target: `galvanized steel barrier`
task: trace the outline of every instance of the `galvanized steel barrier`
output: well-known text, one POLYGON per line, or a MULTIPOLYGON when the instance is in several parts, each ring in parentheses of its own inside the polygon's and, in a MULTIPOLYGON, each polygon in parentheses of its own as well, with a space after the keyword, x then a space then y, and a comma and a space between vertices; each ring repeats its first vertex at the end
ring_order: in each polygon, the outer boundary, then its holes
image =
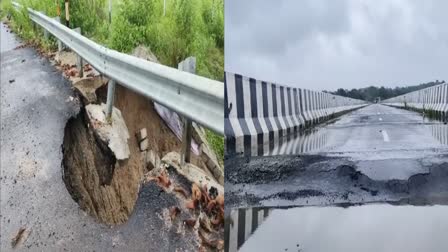
POLYGON ((258 156, 265 155, 273 151, 276 145, 280 145, 283 137, 295 134, 303 129, 314 125, 342 113, 367 105, 368 102, 305 89, 289 87, 255 79, 237 74, 226 72, 225 77, 225 109, 224 116, 226 143, 226 155, 242 154, 246 156, 258 156))
MULTIPOLYGON (((136 92, 175 111, 183 116, 220 134, 224 134, 224 117, 223 110, 224 104, 223 83, 169 67, 151 62, 135 57, 104 47, 81 35, 40 12, 28 8, 29 17, 34 22, 53 35, 64 44, 76 53, 85 61, 92 65, 96 70, 119 84, 136 92)), ((12 2, 16 8, 22 8, 18 3, 12 2)))
POLYGON ((389 99, 383 101, 382 103, 387 105, 404 108, 415 110, 427 114, 432 115, 444 121, 448 121, 448 84, 444 83, 439 85, 409 93, 389 99))

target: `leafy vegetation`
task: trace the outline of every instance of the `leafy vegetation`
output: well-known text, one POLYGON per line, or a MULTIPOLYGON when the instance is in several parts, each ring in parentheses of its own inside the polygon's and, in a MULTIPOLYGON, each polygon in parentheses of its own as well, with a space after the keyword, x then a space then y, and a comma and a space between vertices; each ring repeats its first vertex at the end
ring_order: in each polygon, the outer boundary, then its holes
POLYGON ((136 1, 132 0, 123 0, 114 15, 111 30, 110 47, 128 53, 138 45, 144 45, 150 47, 151 51, 156 55, 161 63, 174 67, 182 60, 192 55, 197 58, 197 74, 219 80, 223 80, 223 50, 224 46, 223 23, 223 0, 167 0, 166 12, 163 16, 163 1, 147 0, 136 1))
MULTIPOLYGON (((196 70, 198 75, 222 81, 224 74, 224 0, 167 0, 164 14, 164 0, 113 0, 112 20, 109 24, 108 1, 104 0, 70 0, 70 27, 80 27, 84 35, 106 46, 122 52, 129 53, 137 46, 142 45, 150 48, 162 64, 177 68, 178 63, 190 56, 196 56, 196 70)), ((16 12, 12 7, 10 0, 1 0, 1 13, 12 13, 13 19, 13 30, 26 40, 32 40, 47 47, 55 46, 54 41, 47 41, 43 39, 41 29, 34 29, 25 9, 16 12)), ((19 3, 26 7, 45 12, 48 16, 57 16, 58 11, 61 15, 61 20, 65 20, 65 0, 18 0, 19 3)), ((218 155, 223 156, 224 144, 223 137, 208 131, 207 138, 218 155)))
POLYGON ((358 99, 374 102, 378 97, 382 100, 388 99, 394 97, 426 88, 445 83, 445 81, 436 80, 434 83, 434 81, 417 85, 404 87, 386 88, 383 86, 379 87, 371 86, 366 88, 356 89, 346 90, 348 89, 339 89, 335 92, 330 92, 336 95, 358 99))

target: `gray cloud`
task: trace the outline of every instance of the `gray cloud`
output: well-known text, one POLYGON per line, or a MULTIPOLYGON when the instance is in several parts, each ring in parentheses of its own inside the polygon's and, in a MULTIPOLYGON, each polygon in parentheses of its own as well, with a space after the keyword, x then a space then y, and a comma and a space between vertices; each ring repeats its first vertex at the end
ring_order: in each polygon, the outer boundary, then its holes
POLYGON ((340 87, 347 88, 357 88, 372 85, 396 86, 417 84, 438 79, 448 80, 448 1, 440 0, 421 1, 417 0, 300 0, 225 0, 225 70, 238 73, 261 79, 305 88, 334 90, 340 87))

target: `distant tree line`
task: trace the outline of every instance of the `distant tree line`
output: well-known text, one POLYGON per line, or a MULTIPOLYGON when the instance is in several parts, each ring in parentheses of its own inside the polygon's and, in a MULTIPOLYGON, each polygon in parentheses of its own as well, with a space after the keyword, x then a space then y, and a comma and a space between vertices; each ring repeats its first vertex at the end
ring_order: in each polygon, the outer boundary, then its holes
POLYGON ((411 92, 426 88, 445 83, 446 82, 438 80, 434 81, 417 85, 404 87, 386 88, 384 86, 378 87, 374 86, 370 86, 365 88, 355 89, 350 90, 341 88, 334 92, 328 92, 330 93, 341 96, 364 100, 372 102, 377 98, 383 100, 411 92))

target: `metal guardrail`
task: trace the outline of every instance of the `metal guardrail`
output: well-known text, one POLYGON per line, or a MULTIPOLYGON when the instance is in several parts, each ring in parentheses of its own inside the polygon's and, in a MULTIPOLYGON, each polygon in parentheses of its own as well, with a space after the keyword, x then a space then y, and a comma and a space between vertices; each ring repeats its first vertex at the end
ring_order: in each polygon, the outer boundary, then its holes
MULTIPOLYGON (((81 35, 40 12, 28 8, 29 17, 34 22, 50 33, 90 64, 99 72, 120 84, 154 101, 163 105, 189 119, 220 134, 224 134, 224 84, 220 82, 145 60, 104 47, 81 35)), ((23 8, 17 2, 12 3, 17 8, 23 8)))

